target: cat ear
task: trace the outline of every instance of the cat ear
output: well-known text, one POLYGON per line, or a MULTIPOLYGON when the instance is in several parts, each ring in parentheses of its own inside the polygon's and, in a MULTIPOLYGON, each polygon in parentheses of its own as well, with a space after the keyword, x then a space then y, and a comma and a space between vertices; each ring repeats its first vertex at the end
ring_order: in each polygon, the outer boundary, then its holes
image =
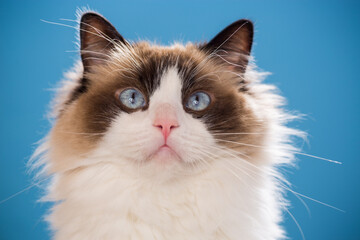
POLYGON ((210 54, 215 54, 213 55, 221 60, 232 70, 243 73, 245 72, 249 59, 250 54, 253 40, 253 33, 254 29, 253 24, 250 20, 242 19, 233 23, 227 27, 219 33, 208 43, 202 48, 210 54))
POLYGON ((80 22, 80 36, 81 56, 85 72, 88 70, 94 65, 102 64, 106 61, 108 52, 114 48, 116 44, 121 43, 126 44, 126 42, 122 36, 118 33, 114 26, 103 17, 93 12, 89 12, 82 15, 80 22))

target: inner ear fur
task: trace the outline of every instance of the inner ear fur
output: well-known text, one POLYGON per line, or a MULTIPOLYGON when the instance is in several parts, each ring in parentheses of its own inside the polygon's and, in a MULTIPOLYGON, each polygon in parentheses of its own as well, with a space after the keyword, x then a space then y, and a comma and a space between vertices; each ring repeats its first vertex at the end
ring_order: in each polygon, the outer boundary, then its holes
POLYGON ((254 28, 253 23, 249 20, 245 19, 241 19, 231 24, 224 29, 219 33, 208 43, 201 48, 203 50, 213 55, 225 64, 230 70, 239 72, 244 73, 248 64, 250 54, 253 41, 253 36, 254 28))
POLYGON ((93 65, 102 64, 105 60, 109 51, 115 47, 115 44, 119 43, 126 44, 126 40, 122 37, 111 23, 99 14, 93 12, 89 12, 82 15, 80 22, 80 41, 81 57, 85 71, 89 71, 93 65))

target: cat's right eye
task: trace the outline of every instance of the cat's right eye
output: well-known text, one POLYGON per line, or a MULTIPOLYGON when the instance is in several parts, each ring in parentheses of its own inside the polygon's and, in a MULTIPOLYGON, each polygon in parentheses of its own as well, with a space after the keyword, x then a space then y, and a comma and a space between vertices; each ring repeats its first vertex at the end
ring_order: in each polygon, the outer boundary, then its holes
POLYGON ((207 93, 200 91, 198 92, 196 92, 189 97, 187 103, 186 102, 186 107, 194 111, 201 111, 205 109, 209 106, 211 102, 211 98, 210 97, 207 93))
POLYGON ((130 109, 133 110, 139 109, 145 106, 146 102, 144 95, 138 90, 134 88, 125 88, 127 89, 118 90, 115 95, 117 97, 121 104, 130 109))

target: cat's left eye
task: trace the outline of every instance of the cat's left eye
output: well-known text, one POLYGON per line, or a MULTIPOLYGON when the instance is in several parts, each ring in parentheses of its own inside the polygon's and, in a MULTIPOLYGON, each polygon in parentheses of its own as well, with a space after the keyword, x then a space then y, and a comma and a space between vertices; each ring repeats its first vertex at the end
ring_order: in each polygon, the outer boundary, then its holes
POLYGON ((186 105, 186 107, 194 111, 201 111, 205 109, 210 105, 211 99, 209 95, 207 93, 199 91, 192 94, 188 99, 186 105))
POLYGON ((116 96, 121 103, 126 107, 130 109, 135 110, 144 107, 146 102, 145 99, 144 95, 138 90, 134 88, 129 88, 125 89, 116 93, 116 96))

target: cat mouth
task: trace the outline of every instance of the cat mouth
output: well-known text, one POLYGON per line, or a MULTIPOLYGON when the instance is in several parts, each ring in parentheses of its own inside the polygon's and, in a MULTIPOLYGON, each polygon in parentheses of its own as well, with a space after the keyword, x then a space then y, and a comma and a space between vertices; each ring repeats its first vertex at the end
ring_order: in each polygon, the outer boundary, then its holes
POLYGON ((150 159, 159 162, 164 163, 168 163, 176 161, 176 162, 181 161, 181 158, 175 150, 170 146, 166 144, 164 144, 158 148, 152 155, 151 153, 150 159))

